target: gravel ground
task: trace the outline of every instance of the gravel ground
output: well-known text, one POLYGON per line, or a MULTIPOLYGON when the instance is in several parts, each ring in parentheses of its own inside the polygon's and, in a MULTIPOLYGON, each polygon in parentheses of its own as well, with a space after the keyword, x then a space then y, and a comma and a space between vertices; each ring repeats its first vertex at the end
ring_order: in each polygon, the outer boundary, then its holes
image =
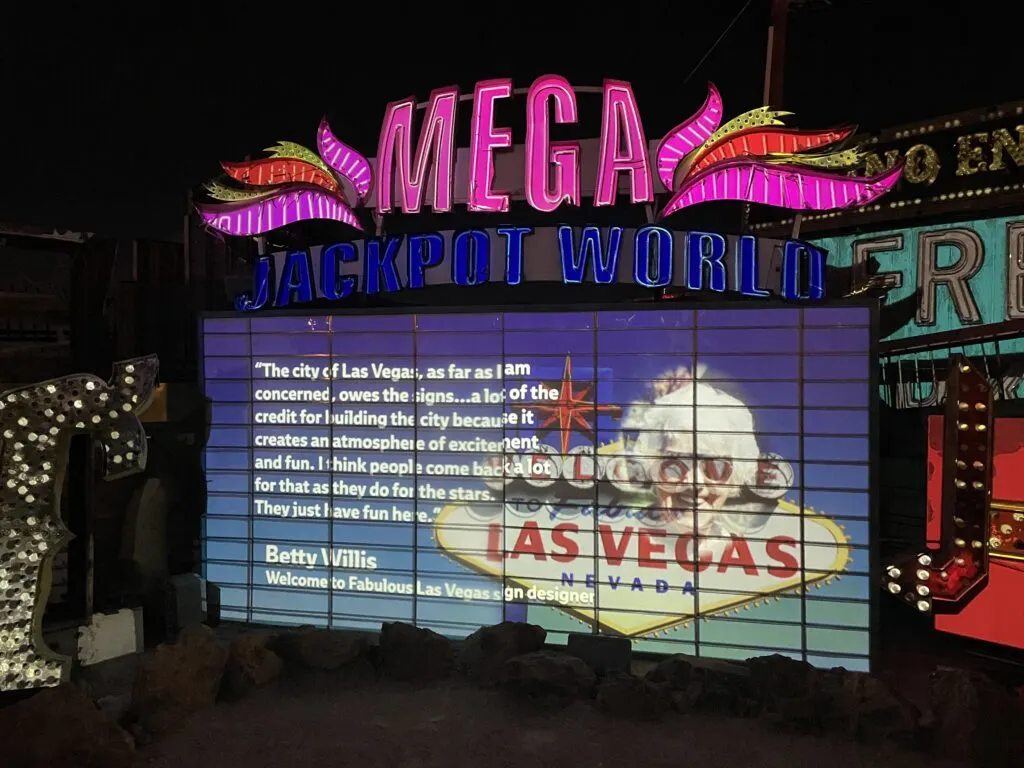
POLYGON ((939 765, 915 754, 862 746, 841 740, 790 736, 773 732, 757 722, 711 716, 670 716, 660 723, 636 723, 609 719, 582 702, 551 714, 528 713, 496 692, 479 690, 458 682, 417 689, 386 682, 348 689, 328 680, 315 680, 302 686, 293 681, 262 691, 236 704, 222 704, 192 719, 185 727, 140 751, 140 765, 152 768, 186 768, 215 765, 275 766, 290 765, 349 765, 361 768, 451 768, 605 766, 707 766, 715 768, 847 768, 914 768, 939 765))

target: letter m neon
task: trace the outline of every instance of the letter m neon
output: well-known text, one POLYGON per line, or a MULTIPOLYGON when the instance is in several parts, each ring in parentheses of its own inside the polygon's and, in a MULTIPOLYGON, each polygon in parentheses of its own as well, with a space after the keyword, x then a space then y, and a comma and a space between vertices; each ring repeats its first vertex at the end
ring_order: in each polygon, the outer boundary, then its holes
POLYGON ((430 205, 434 213, 449 212, 452 207, 454 193, 455 121, 459 97, 458 88, 453 86, 432 91, 414 154, 412 148, 414 116, 416 109, 415 99, 411 97, 389 104, 386 109, 379 140, 376 171, 378 180, 377 209, 380 213, 391 213, 397 204, 404 213, 418 213, 421 209, 426 188, 431 187, 432 194, 430 205), (433 173, 428 185, 427 170, 428 164, 432 166, 433 173))

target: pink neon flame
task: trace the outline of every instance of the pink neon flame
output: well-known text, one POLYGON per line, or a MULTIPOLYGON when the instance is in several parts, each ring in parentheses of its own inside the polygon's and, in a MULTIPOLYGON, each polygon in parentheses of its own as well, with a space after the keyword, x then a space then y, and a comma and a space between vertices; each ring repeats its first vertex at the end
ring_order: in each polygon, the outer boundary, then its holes
POLYGON ((340 198, 320 188, 310 186, 300 187, 291 186, 287 189, 253 201, 219 205, 197 204, 196 208, 206 224, 217 230, 233 236, 254 236, 301 221, 321 219, 338 221, 362 231, 362 227, 351 208, 340 198))
POLYGON ((551 141, 548 101, 554 102, 554 122, 560 124, 575 123, 578 118, 575 92, 566 78, 556 75, 543 75, 535 80, 528 91, 526 144, 525 195, 528 205, 541 212, 553 212, 564 202, 576 207, 580 204, 581 192, 579 159, 580 155, 580 143, 575 141, 551 141))
POLYGON ((341 141, 333 133, 325 117, 321 121, 317 134, 317 148, 321 157, 330 168, 352 184, 360 202, 365 201, 370 191, 373 180, 373 174, 368 160, 354 149, 341 141))
POLYGON ((467 205, 468 210, 482 212, 508 212, 510 203, 509 194, 492 190, 494 171, 494 149, 509 149, 512 145, 512 131, 508 128, 494 126, 495 102, 499 99, 509 98, 513 91, 512 79, 506 78, 479 81, 475 87, 471 123, 469 185, 467 205))
POLYGON ((647 142, 634 93, 630 84, 624 81, 606 80, 603 87, 604 98, 599 160, 594 195, 594 206, 611 206, 615 201, 619 173, 625 173, 629 176, 631 202, 635 204, 650 202, 654 197, 647 142))
POLYGON ((795 210, 833 210, 864 205, 873 201, 890 190, 899 179, 903 169, 899 165, 877 176, 868 178, 838 176, 794 166, 765 163, 743 158, 715 165, 687 180, 674 195, 659 214, 659 218, 664 218, 688 206, 713 201, 730 200, 761 204, 795 210))
POLYGON ((713 84, 709 83, 707 100, 696 113, 670 131, 659 144, 655 154, 658 177, 667 189, 672 189, 675 170, 685 156, 703 144, 719 127, 723 114, 723 103, 719 92, 713 84))

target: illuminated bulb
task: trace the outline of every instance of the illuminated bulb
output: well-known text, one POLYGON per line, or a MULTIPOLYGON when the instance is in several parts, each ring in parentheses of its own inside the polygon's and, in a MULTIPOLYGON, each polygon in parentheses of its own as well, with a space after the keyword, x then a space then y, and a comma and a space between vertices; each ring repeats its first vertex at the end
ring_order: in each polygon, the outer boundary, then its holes
POLYGON ((967 373, 971 371, 970 366, 966 365, 961 365, 960 367, 960 371, 964 373, 967 373))
POLYGON ((954 541, 955 546, 962 548, 966 546, 966 544, 964 540, 960 538, 956 538, 954 541))
POLYGON ((963 527, 965 526, 965 522, 962 518, 958 517, 954 517, 953 519, 954 523, 957 527, 963 527))
POLYGON ((916 589, 918 594, 922 596, 929 596, 930 591, 927 585, 919 584, 916 589))
POLYGON ((944 571, 941 571, 939 575, 941 580, 947 580, 948 578, 948 572, 944 571))
POLYGON ((987 410, 987 407, 985 403, 980 402, 975 404, 975 410, 983 412, 987 410))
POLYGON ((986 425, 984 424, 979 424, 975 425, 975 430, 979 432, 983 432, 986 431, 986 425))
POLYGON ((923 581, 927 581, 930 575, 928 571, 923 569, 921 569, 916 571, 916 575, 919 580, 923 581))
POLYGON ((989 547, 996 549, 1002 545, 1002 541, 999 537, 993 536, 989 540, 989 547))
POLYGON ((890 593, 895 594, 899 594, 901 590, 900 585, 895 582, 889 582, 888 587, 890 593))
POLYGON ((961 422, 959 424, 958 422, 958 427, 961 431, 965 431, 968 429, 969 425, 965 423, 961 422))
POLYGON ((966 402, 962 401, 958 401, 958 406, 959 410, 964 411, 968 410, 969 406, 966 402))
POLYGON ((1012 526, 1008 524, 1002 524, 999 529, 1002 534, 1007 535, 1012 534, 1013 530, 1012 526))
POLYGON ((983 547, 983 543, 981 541, 975 540, 973 541, 972 542, 972 547, 976 549, 979 549, 983 547))
POLYGON ((984 469, 984 463, 978 460, 974 461, 972 465, 974 469, 980 471, 984 469))
POLYGON ((956 487, 961 489, 966 487, 966 482, 958 478, 955 482, 956 487))
POLYGON ((984 484, 982 482, 978 481, 973 481, 972 486, 975 490, 980 490, 984 488, 984 484))
POLYGON ((1017 522, 1024 522, 1024 513, 1017 512, 1012 515, 1012 519, 1017 522))
POLYGON ((928 612, 930 608, 930 602, 927 600, 918 600, 917 603, 917 607, 919 611, 924 612, 928 612))
POLYGON ((898 579, 901 575, 900 569, 894 566, 890 566, 887 570, 888 575, 893 579, 898 579))
POLYGON ((963 461, 958 459, 957 461, 956 459, 956 464, 957 468, 962 470, 967 468, 966 467, 966 462, 963 461))
POLYGON ((923 566, 929 566, 932 562, 932 558, 927 554, 921 554, 918 558, 919 564, 923 566))
POLYGON ((957 566, 964 566, 966 562, 964 558, 960 557, 954 559, 957 566))

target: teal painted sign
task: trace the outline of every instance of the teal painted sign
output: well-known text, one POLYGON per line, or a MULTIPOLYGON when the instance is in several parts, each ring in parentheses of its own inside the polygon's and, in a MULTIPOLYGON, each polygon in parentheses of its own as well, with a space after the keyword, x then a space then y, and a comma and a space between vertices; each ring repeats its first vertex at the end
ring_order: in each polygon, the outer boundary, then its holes
POLYGON ((817 239, 813 242, 828 251, 830 266, 851 268, 855 285, 867 280, 871 260, 878 262, 877 279, 884 280, 889 289, 884 302, 888 308, 917 296, 915 315, 884 337, 885 341, 913 340, 924 341, 932 334, 955 331, 974 330, 966 344, 956 343, 945 348, 890 355, 899 382, 882 382, 893 394, 891 404, 899 406, 936 405, 942 401, 942 374, 932 363, 946 359, 950 353, 962 353, 1007 368, 991 375, 1000 381, 996 389, 1009 399, 1023 396, 1020 372, 1011 360, 1024 355, 1024 216, 998 218, 817 239), (986 342, 986 326, 1016 320, 1021 321, 1022 337, 986 342))

